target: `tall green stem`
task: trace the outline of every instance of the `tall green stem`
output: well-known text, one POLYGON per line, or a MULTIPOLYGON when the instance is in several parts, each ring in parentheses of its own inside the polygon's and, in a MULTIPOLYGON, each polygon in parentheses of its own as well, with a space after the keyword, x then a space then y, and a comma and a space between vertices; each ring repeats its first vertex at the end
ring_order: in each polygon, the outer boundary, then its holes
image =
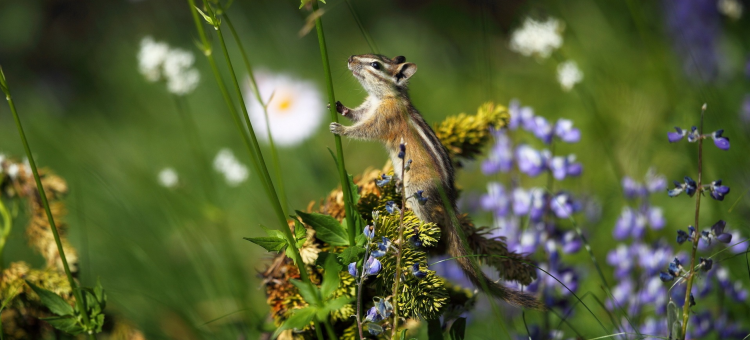
MULTIPOLYGON (((354 210, 353 207, 353 200, 349 186, 345 164, 341 139, 339 135, 334 134, 338 163, 338 169, 344 197, 345 209, 345 216, 348 228, 348 236, 350 245, 354 245, 357 232, 353 217, 354 210)), ((336 104, 328 55, 322 23, 320 16, 316 16, 315 22, 323 66, 326 79, 327 91, 329 102, 329 110, 332 121, 338 122, 338 115, 335 108, 336 104)), ((317 12, 319 9, 317 0, 311 0, 313 11, 317 12)))
MULTIPOLYGON (((696 258, 700 236, 699 232, 696 231, 694 234, 690 268, 688 272, 685 299, 683 309, 682 339, 686 339, 686 332, 689 319, 690 305, 690 299, 696 264, 696 258)), ((700 127, 698 133, 701 136, 698 141, 698 165, 696 202, 695 209, 695 216, 694 225, 697 231, 699 228, 699 221, 700 205, 702 193, 702 160, 703 130, 704 116, 706 108, 706 104, 704 104, 701 111, 700 127)))
POLYGON ((224 56, 227 62, 234 84, 235 89, 239 96, 247 126, 243 126, 233 102, 220 74, 205 32, 198 15, 194 0, 187 0, 197 29, 203 45, 203 50, 207 57, 220 90, 240 135, 244 142, 252 159, 255 170, 261 177, 261 182, 278 220, 279 226, 286 238, 294 260, 299 269, 301 279, 305 282, 310 282, 307 272, 296 245, 293 234, 288 226, 284 211, 275 190, 258 145, 252 125, 249 120, 241 93, 221 31, 218 25, 214 26, 218 35, 224 56))
MULTIPOLYGON (((0 67, 0 86, 5 93, 13 116, 33 174, 39 195, 50 225, 51 230, 62 262, 65 273, 75 298, 76 305, 81 314, 85 326, 91 330, 91 325, 85 304, 77 284, 73 278, 69 267, 55 222, 49 206, 45 191, 41 182, 36 164, 14 103, 2 69, 0 67)), ((95 334, 89 333, 89 339, 96 339, 95 334)))
POLYGON ((224 11, 223 16, 231 32, 236 43, 240 50, 246 69, 247 69, 254 93, 258 102, 261 104, 265 118, 266 128, 273 165, 276 173, 276 183, 278 187, 278 191, 281 202, 283 208, 288 209, 289 206, 285 191, 281 168, 277 151, 273 137, 271 132, 268 111, 268 103, 264 102, 259 91, 252 67, 239 37, 226 12, 224 11))

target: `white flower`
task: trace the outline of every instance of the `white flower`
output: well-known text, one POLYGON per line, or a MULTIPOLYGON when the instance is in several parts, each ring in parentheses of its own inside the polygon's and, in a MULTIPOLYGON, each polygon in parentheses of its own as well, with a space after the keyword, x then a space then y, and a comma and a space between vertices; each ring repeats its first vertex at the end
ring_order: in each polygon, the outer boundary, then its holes
POLYGON ((14 180, 17 178, 19 171, 19 165, 16 163, 12 163, 8 165, 7 173, 9 177, 13 180, 14 180))
POLYGON ((167 79, 167 87, 170 92, 179 95, 183 95, 193 91, 197 86, 200 79, 200 74, 197 69, 191 68, 194 62, 194 55, 186 50, 178 49, 171 49, 165 58, 163 66, 165 78, 167 79))
POLYGON ((551 53, 562 45, 563 39, 561 35, 564 25, 558 20, 554 18, 550 18, 543 22, 535 20, 531 18, 526 18, 521 28, 514 31, 511 36, 510 45, 510 49, 525 56, 529 56, 535 54, 543 58, 549 57, 551 53))
POLYGON ((742 3, 736 0, 719 0, 717 4, 718 11, 733 20, 737 20, 740 19, 743 13, 743 7, 742 3))
POLYGON ((176 171, 172 168, 167 167, 161 170, 158 175, 158 180, 160 185, 167 188, 172 188, 176 187, 179 181, 179 177, 176 171))
POLYGON ((194 56, 191 52, 177 48, 170 48, 168 44, 154 41, 152 37, 148 36, 141 40, 141 47, 138 54, 139 70, 147 80, 153 82, 161 80, 166 81, 168 91, 177 95, 184 95, 194 90, 200 79, 200 75, 197 69, 192 68, 194 61, 194 56))
POLYGON ((243 182, 248 178, 249 174, 247 167, 238 161, 233 154, 231 150, 227 148, 223 148, 218 153, 214 160, 214 169, 218 172, 223 174, 228 185, 233 186, 237 186, 243 182))
POLYGON ((558 65, 557 72, 557 78, 564 91, 570 91, 575 85, 583 80, 583 74, 577 65, 575 61, 569 60, 558 65))
POLYGON ((141 46, 138 54, 139 70, 147 80, 153 82, 158 81, 161 77, 161 67, 169 51, 169 47, 166 43, 154 41, 152 37, 146 36, 141 41, 141 46))
MULTIPOLYGON (((320 93, 312 82, 301 80, 282 74, 273 74, 262 70, 255 73, 258 87, 263 101, 268 102, 268 113, 271 133, 275 143, 280 146, 290 146, 298 144, 313 135, 320 124, 325 111, 325 104, 320 93)), ((245 94, 248 112, 255 131, 259 138, 268 139, 266 120, 262 105, 255 96, 249 80, 246 83, 245 94)))

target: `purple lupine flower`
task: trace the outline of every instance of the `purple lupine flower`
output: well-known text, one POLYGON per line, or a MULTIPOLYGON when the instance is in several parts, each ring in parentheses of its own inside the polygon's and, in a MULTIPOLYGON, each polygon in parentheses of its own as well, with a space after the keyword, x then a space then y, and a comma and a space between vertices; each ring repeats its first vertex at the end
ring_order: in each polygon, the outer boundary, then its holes
POLYGON ((377 247, 377 249, 372 252, 370 256, 377 258, 384 256, 390 247, 391 245, 391 241, 387 238, 383 236, 382 237, 382 242, 378 242, 377 247))
POLYGON ((544 157, 543 157, 542 153, 525 144, 517 146, 516 153, 517 164, 520 171, 532 177, 536 177, 544 171, 546 166, 544 157))
POLYGON ((658 272, 665 265, 671 260, 671 256, 674 252, 667 244, 659 243, 651 247, 643 245, 638 245, 634 252, 637 253, 639 265, 645 270, 645 275, 652 276, 658 272))
POLYGON ((365 265, 365 269, 368 275, 377 275, 380 271, 382 269, 382 265, 380 261, 376 258, 374 256, 370 256, 365 265))
MULTIPOLYGON (((643 334, 665 334, 669 333, 665 322, 661 320, 658 321, 652 317, 646 317, 642 324, 639 331, 643 334)), ((662 312, 658 314, 663 314, 662 312)))
POLYGON ((677 237, 676 242, 681 245, 682 244, 688 240, 689 236, 685 231, 681 230, 677 230, 677 237))
POLYGON ((643 304, 654 305, 658 306, 667 303, 668 293, 667 295, 667 290, 660 279, 652 276, 653 277, 648 278, 644 286, 638 293, 638 300, 643 304))
POLYGON ((413 197, 417 200, 418 204, 424 206, 428 200, 429 197, 427 196, 423 196, 423 190, 418 190, 417 192, 413 194, 413 197))
POLYGON ((661 207, 646 206, 647 211, 646 214, 647 214, 648 222, 652 229, 656 230, 660 230, 665 226, 666 222, 663 216, 663 211, 661 207))
POLYGON ((378 313, 377 310, 378 309, 374 306, 367 311, 365 320, 371 322, 377 322, 383 319, 382 318, 378 313))
POLYGON ((714 140, 714 144, 720 149, 724 150, 728 150, 730 147, 730 143, 729 138, 722 136, 722 135, 724 131, 725 130, 722 129, 715 131, 710 135, 713 140, 714 140))
POLYGON ((629 199, 633 199, 634 198, 643 196, 647 193, 646 189, 642 185, 631 178, 626 176, 622 180, 622 185, 625 197, 629 199))
POLYGON ((705 272, 709 272, 713 265, 713 260, 709 258, 707 259, 700 257, 700 261, 701 269, 705 272))
POLYGON ((527 191, 522 188, 515 188, 512 193, 513 203, 513 213, 517 216, 523 216, 529 213, 532 203, 531 192, 527 191))
POLYGON ((506 216, 509 211, 510 205, 510 199, 502 184, 497 182, 489 182, 487 185, 487 194, 482 196, 481 201, 481 205, 484 210, 493 212, 496 216, 501 217, 506 216))
POLYGON ((567 158, 559 156, 551 158, 548 165, 552 173, 553 177, 557 180, 562 180, 566 177, 567 173, 568 166, 567 162, 567 158))
POLYGON ((568 289, 563 288, 559 290, 563 296, 569 295, 572 293, 569 291, 576 292, 578 288, 578 277, 574 271, 568 268, 561 270, 558 274, 558 278, 568 289))
POLYGON ((549 195, 541 188, 534 188, 530 190, 531 204, 529 212, 529 216, 532 221, 540 221, 545 213, 547 205, 547 199, 549 195))
POLYGON ((562 251, 567 254, 575 253, 579 251, 582 245, 582 241, 579 239, 574 231, 569 231, 563 234, 562 243, 563 243, 562 247, 562 251))
POLYGON ((583 165, 579 162, 575 162, 577 157, 573 154, 569 154, 567 158, 567 163, 568 165, 566 170, 567 176, 571 176, 574 177, 580 176, 583 170, 583 165))
POLYGON ((721 35, 722 19, 717 7, 715 0, 683 0, 681 1, 663 1, 665 18, 667 28, 672 37, 673 46, 677 55, 681 57, 684 71, 692 79, 703 82, 712 81, 719 75, 719 58, 718 51, 719 39, 721 35))
POLYGON ((616 222, 615 228, 613 230, 613 235, 616 240, 622 240, 629 236, 632 228, 635 223, 635 216, 636 214, 630 207, 624 206, 620 216, 616 222))
POLYGON ((532 230, 524 230, 521 234, 518 246, 516 250, 519 253, 524 253, 529 254, 535 252, 541 242, 540 233, 532 230))
POLYGON ((709 189, 711 193, 711 197, 715 199, 716 200, 723 201, 725 195, 729 193, 730 192, 730 188, 722 185, 722 180, 720 179, 715 181, 714 181, 710 183, 709 189))
MULTIPOLYGON (((460 266, 456 261, 448 260, 450 261, 441 261, 448 259, 450 255, 443 255, 438 257, 432 258, 429 262, 437 264, 430 265, 430 268, 435 271, 436 275, 449 281, 461 287, 469 288, 471 289, 476 288, 466 276, 460 266)), ((508 249, 512 249, 509 244, 508 249)))
POLYGON ((398 158, 403 159, 405 158, 406 149, 406 145, 402 137, 402 140, 399 146, 399 149, 398 158))
POLYGON ((482 170, 485 175, 490 175, 499 172, 507 172, 512 169, 513 161, 513 157, 512 142, 503 129, 492 131, 495 138, 495 143, 488 155, 488 157, 482 164, 482 170))
POLYGON ((713 318, 709 311, 703 311, 694 315, 692 320, 690 324, 692 325, 690 337, 692 339, 698 339, 706 337, 713 329, 713 318))
POLYGON ((534 119, 534 127, 532 133, 543 142, 546 144, 550 144, 552 140, 554 132, 554 128, 545 118, 537 115, 534 119))
POLYGON ((417 262, 412 265, 412 274, 419 279, 422 279, 426 277, 427 276, 427 272, 420 269, 420 263, 417 262))
POLYGON ((694 195, 697 189, 697 183, 693 179, 688 176, 684 177, 684 184, 677 181, 674 181, 675 188, 668 191, 668 196, 673 197, 680 195, 683 191, 691 197, 694 195))
POLYGON ((580 130, 573 127, 573 122, 568 119, 561 119, 556 122, 554 130, 555 135, 559 137, 563 141, 567 143, 575 143, 580 141, 581 135, 580 130))
POLYGON ((681 194, 685 189, 686 185, 677 181, 672 182, 674 183, 675 188, 668 190, 668 195, 671 197, 675 197, 681 194))
POLYGON ((679 141, 685 137, 687 133, 687 131, 682 129, 678 127, 675 127, 676 132, 668 132, 667 136, 670 143, 673 143, 679 141))
POLYGON ((348 265, 348 271, 350 275, 356 278, 357 276, 358 278, 358 272, 356 264, 356 262, 353 262, 348 265))
POLYGON ((579 204, 573 200, 571 195, 564 191, 556 194, 552 199, 550 203, 550 207, 557 217, 565 219, 570 217, 571 215, 579 210, 579 204))
POLYGON ((387 201, 385 207, 386 211, 390 214, 393 214, 400 213, 400 208, 396 205, 394 201, 387 201))
POLYGON ((552 239, 547 239, 544 245, 546 251, 548 255, 548 261, 552 267, 556 267, 557 264, 560 256, 558 250, 557 251, 558 246, 556 241, 552 239))
POLYGON ((374 226, 368 225, 364 228, 363 232, 368 239, 372 239, 374 236, 374 226))
POLYGON ((611 265, 615 268, 615 278, 619 280, 627 276, 631 271, 634 266, 633 254, 628 246, 622 243, 619 243, 616 248, 610 251, 607 255, 607 263, 611 265))
POLYGON ((711 228, 711 236, 709 239, 709 245, 712 238, 714 238, 721 242, 726 244, 730 242, 732 238, 732 234, 723 232, 726 226, 726 221, 720 220, 714 224, 711 228))
POLYGON ((617 285, 612 288, 611 296, 605 303, 606 307, 612 310, 619 309, 626 304, 635 297, 634 290, 635 285, 633 283, 628 277, 624 279, 619 281, 617 285))
POLYGON ((392 176, 387 176, 386 174, 382 174, 380 180, 376 180, 376 184, 378 187, 382 187, 388 184, 392 180, 392 176))
POLYGON ((646 187, 648 192, 652 193, 661 192, 667 188, 667 181, 665 176, 656 173, 656 171, 651 167, 647 172, 645 177, 646 187))

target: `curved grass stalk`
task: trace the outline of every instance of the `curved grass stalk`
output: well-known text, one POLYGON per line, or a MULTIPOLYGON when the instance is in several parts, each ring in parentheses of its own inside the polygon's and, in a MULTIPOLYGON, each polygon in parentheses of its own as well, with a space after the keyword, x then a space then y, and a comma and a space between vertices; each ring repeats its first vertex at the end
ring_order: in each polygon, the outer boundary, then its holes
MULTIPOLYGON (((41 182, 37 167, 13 100, 4 74, 0 67, 0 87, 6 95, 6 98, 13 116, 32 171, 39 195, 46 214, 65 273, 75 298, 75 303, 82 316, 83 323, 87 328, 91 329, 91 324, 84 301, 82 297, 81 290, 72 276, 69 266, 60 238, 57 227, 52 214, 50 208, 43 186, 41 182)), ((95 333, 91 332, 88 335, 90 339, 96 339, 95 333)))

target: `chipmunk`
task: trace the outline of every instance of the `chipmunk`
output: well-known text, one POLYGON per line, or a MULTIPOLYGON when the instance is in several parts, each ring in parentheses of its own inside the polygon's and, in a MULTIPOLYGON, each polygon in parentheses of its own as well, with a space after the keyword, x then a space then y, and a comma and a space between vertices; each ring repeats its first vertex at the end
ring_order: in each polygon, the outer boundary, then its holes
POLYGON ((412 204, 411 207, 417 217, 423 221, 436 223, 443 228, 443 235, 446 235, 449 252, 454 256, 468 278, 478 287, 487 287, 487 292, 514 305, 537 309, 544 309, 544 305, 532 296, 506 287, 492 281, 473 265, 458 233, 457 227, 445 209, 447 205, 456 212, 456 190, 454 186, 454 169, 447 151, 431 128, 412 104, 407 92, 407 83, 417 70, 417 66, 413 63, 406 62, 406 57, 398 56, 391 59, 381 55, 367 54, 349 57, 348 67, 367 92, 368 96, 358 108, 349 108, 336 101, 336 111, 355 122, 350 127, 334 122, 330 124, 330 131, 335 134, 361 140, 376 140, 383 143, 390 155, 396 177, 400 177, 404 159, 398 157, 401 143, 407 145, 405 161, 411 159, 410 171, 404 173, 404 178, 399 178, 405 185, 404 197, 411 197, 419 191, 427 200, 425 204, 412 204), (449 202, 444 202, 438 185, 442 185, 442 190, 449 202))

